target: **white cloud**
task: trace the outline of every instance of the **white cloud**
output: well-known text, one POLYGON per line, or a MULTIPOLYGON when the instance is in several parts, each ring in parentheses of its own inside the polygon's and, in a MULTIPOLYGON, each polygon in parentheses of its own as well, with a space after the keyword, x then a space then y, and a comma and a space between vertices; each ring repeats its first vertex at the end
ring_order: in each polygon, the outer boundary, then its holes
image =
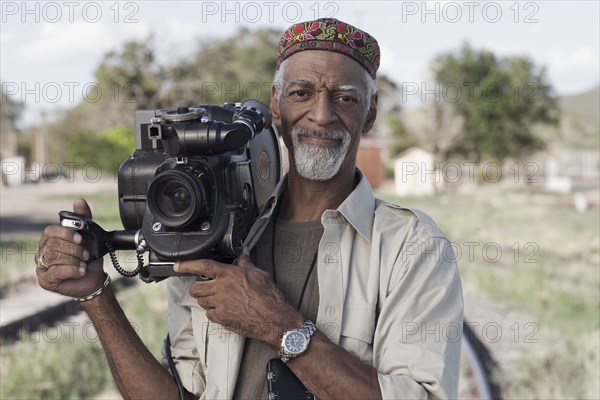
POLYGON ((72 23, 43 24, 20 48, 17 55, 23 63, 29 64, 46 63, 54 62, 58 63, 92 56, 96 57, 105 51, 115 48, 116 44, 120 43, 126 40, 143 38, 150 32, 144 24, 112 24, 107 21, 101 21, 97 23, 91 23, 83 21, 76 21, 72 23))
POLYGON ((395 55, 391 48, 387 47, 380 43, 380 49, 381 53, 380 60, 380 68, 379 70, 387 75, 392 76, 396 74, 398 70, 398 64, 395 55))
POLYGON ((166 24, 160 25, 155 33, 156 53, 157 57, 162 61, 172 59, 176 59, 186 54, 192 54, 196 49, 196 42, 198 37, 202 31, 201 24, 189 24, 185 23, 180 20, 171 18, 166 24))
POLYGON ((171 18, 167 23, 163 33, 161 31, 161 42, 169 46, 179 46, 184 45, 190 42, 194 42, 197 37, 201 32, 201 24, 189 24, 177 19, 171 18))
POLYGON ((0 44, 4 45, 14 43, 16 40, 17 35, 13 32, 8 31, 10 32, 3 31, 2 34, 1 36, 0 34, 0 44))
POLYGON ((597 48, 594 48, 590 46, 584 46, 570 51, 566 51, 562 49, 553 49, 544 61, 548 64, 550 71, 555 74, 574 74, 578 72, 589 71, 598 71, 600 68, 600 56, 597 48))
POLYGON ((422 82, 428 78, 428 60, 413 60, 403 59, 400 61, 392 49, 384 45, 380 44, 381 56, 381 62, 379 71, 385 74, 397 83, 406 82, 422 82))
POLYGON ((597 48, 589 46, 583 46, 576 49, 569 51, 561 49, 554 49, 547 54, 543 61, 548 66, 548 76, 559 94, 582 92, 599 83, 600 69, 600 56, 597 48))
POLYGON ((537 35, 541 33, 542 33, 541 25, 539 24, 531 24, 531 25, 528 30, 529 33, 533 35, 537 35))

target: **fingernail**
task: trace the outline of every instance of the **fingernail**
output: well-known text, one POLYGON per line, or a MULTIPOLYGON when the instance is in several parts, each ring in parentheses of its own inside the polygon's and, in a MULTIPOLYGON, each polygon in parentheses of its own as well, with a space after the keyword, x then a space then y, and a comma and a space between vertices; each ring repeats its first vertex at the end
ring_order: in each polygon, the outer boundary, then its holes
POLYGON ((179 269, 179 261, 177 261, 175 262, 173 267, 174 271, 178 271, 179 269))
POLYGON ((80 234, 76 232, 75 232, 73 236, 73 240, 77 243, 81 243, 82 239, 82 238, 81 234, 80 234))
POLYGON ((86 263, 82 261, 80 263, 80 267, 83 268, 85 268, 86 267, 86 263))
POLYGON ((87 260, 89 259, 89 253, 88 251, 84 249, 83 254, 84 259, 87 260))
POLYGON ((80 267, 78 270, 81 276, 85 275, 86 271, 87 270, 83 267, 80 267))

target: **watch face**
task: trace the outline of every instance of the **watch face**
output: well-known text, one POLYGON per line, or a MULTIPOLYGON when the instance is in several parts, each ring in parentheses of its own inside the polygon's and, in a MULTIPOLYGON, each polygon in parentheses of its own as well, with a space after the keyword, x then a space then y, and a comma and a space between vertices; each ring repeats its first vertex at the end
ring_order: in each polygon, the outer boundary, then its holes
POLYGON ((286 336, 284 342, 284 346, 287 351, 292 354, 299 354, 305 351, 307 346, 307 339, 305 335, 300 332, 296 331, 290 331, 286 336))

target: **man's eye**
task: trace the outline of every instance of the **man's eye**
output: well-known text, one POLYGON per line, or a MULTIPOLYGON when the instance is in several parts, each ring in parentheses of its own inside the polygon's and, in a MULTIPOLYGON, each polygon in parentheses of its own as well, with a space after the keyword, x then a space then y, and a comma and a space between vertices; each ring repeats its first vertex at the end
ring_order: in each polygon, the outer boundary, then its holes
POLYGON ((296 90, 292 90, 288 92, 287 97, 290 101, 297 101, 295 102, 304 101, 310 99, 310 92, 306 90, 298 89, 296 90))
POLYGON ((345 103, 355 103, 358 101, 355 97, 348 95, 341 95, 337 97, 339 101, 345 103))
POLYGON ((296 97, 305 97, 309 94, 304 90, 295 90, 290 93, 291 96, 296 97))

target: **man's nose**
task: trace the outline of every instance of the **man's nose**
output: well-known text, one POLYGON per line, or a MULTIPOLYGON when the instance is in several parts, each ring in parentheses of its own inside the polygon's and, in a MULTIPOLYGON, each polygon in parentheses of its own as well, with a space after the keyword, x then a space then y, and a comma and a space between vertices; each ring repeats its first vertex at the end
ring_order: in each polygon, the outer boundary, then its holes
POLYGON ((311 106, 310 110, 308 114, 308 119, 316 125, 320 127, 326 127, 330 125, 338 119, 335 112, 334 105, 331 100, 326 95, 322 95, 317 97, 315 101, 311 106))

